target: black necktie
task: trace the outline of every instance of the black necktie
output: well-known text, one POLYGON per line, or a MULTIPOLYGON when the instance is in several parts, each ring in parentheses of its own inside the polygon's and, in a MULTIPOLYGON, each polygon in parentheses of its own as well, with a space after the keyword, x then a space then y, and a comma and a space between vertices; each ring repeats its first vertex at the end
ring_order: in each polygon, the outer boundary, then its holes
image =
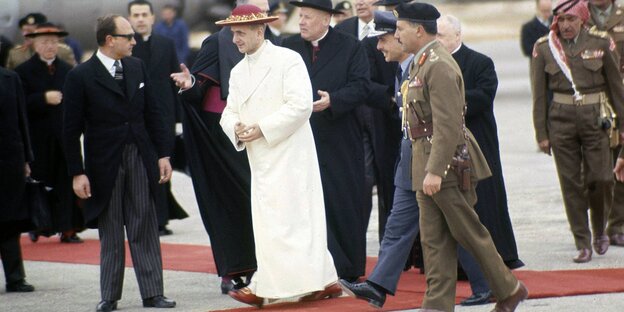
POLYGON ((115 80, 122 80, 124 79, 123 70, 121 67, 119 60, 116 60, 114 63, 115 72, 114 77, 115 80))
POLYGON ((399 85, 402 81, 402 74, 403 72, 401 67, 399 63, 396 73, 396 78, 399 85))

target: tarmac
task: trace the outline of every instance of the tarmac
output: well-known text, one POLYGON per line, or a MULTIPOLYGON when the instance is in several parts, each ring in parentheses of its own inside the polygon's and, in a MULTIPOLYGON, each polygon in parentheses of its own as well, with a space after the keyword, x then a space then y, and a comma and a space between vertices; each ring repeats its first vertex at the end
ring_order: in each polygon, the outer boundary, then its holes
MULTIPOLYGON (((498 38, 473 34, 482 30, 471 21, 465 29, 467 45, 493 58, 498 73, 499 87, 495 103, 495 112, 498 124, 501 155, 507 191, 510 214, 514 229, 520 257, 527 265, 521 270, 565 270, 609 268, 624 268, 624 247, 611 247, 605 256, 595 256, 591 262, 584 264, 576 264, 571 261, 576 252, 565 214, 553 160, 549 156, 537 152, 532 125, 530 87, 528 77, 528 59, 521 55, 517 35, 498 38)), ((36 287, 36 292, 19 294, 7 293, 0 287, 0 312, 94 311, 99 299, 99 266, 89 265, 25 261, 27 281, 36 287)), ((171 271, 164 271, 165 295, 177 301, 176 311, 209 311, 247 306, 219 293, 220 279, 214 274, 171 271)), ((162 242, 184 244, 209 245, 209 240, 201 222, 190 178, 176 171, 172 181, 174 195, 190 215, 188 219, 172 221, 169 227, 175 234, 161 238, 162 242)), ((520 312, 585 311, 597 311, 618 312, 624 310, 624 293, 577 296, 526 300, 516 310, 520 312)), ((126 272, 122 299, 119 303, 119 310, 131 312, 146 311, 142 306, 133 270, 129 268, 126 272)), ((378 247, 375 207, 367 235, 367 255, 377 257, 378 247)), ((531 16, 526 7, 534 1, 518 1, 507 5, 505 9, 523 13, 526 20, 531 16)), ((456 306, 455 312, 490 311, 494 304, 471 307, 456 306)), ((497 27, 504 31, 513 28, 518 32, 521 18, 516 18, 507 25, 503 22, 497 27)), ((97 239, 97 230, 87 230, 80 235, 87 239, 97 239)), ((483 9, 485 13, 501 11, 496 2, 483 9)), ((466 14, 477 14, 470 8, 466 8, 466 14)), ((362 302, 362 308, 367 307, 366 303, 362 302)))

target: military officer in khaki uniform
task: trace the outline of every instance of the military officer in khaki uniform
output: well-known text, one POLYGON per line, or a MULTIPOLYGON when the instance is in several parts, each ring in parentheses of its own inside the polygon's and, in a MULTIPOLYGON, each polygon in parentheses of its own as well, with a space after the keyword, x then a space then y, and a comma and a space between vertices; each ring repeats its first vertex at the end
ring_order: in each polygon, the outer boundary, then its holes
POLYGON ((557 168, 566 212, 579 254, 572 261, 582 263, 591 261, 592 231, 594 249, 599 254, 605 254, 609 245, 609 239, 605 232, 607 214, 611 205, 613 179, 607 129, 610 123, 602 112, 607 100, 621 117, 624 97, 624 86, 620 72, 615 43, 606 32, 586 28, 585 24, 589 18, 589 10, 585 1, 571 0, 562 2, 555 10, 555 17, 549 34, 536 42, 531 63, 531 79, 533 94, 533 118, 538 143, 543 152, 549 154, 552 150, 557 168), (548 90, 553 91, 553 99, 549 106, 547 95, 548 90), (588 204, 591 211, 591 232, 588 224, 588 204))
MULTIPOLYGON (((617 4, 612 0, 589 0, 590 16, 588 23, 590 27, 595 25, 597 29, 607 31, 616 44, 616 49, 620 58, 620 72, 624 73, 624 34, 624 9, 617 4)), ((624 183, 616 181, 613 194, 613 201, 608 218, 607 234, 610 238, 610 245, 624 246, 624 183)), ((613 149, 613 157, 617 158, 621 145, 617 148, 613 149)), ((623 118, 624 116, 619 116, 619 118, 623 118)))
POLYGON ((454 59, 436 39, 437 28, 436 21, 440 16, 436 8, 429 4, 413 2, 409 4, 401 4, 394 10, 398 18, 396 35, 404 51, 415 54, 409 73, 409 79, 402 85, 403 103, 403 130, 412 141, 412 188, 416 191, 420 212, 421 239, 427 278, 427 288, 423 304, 424 311, 453 311, 455 303, 457 252, 457 242, 471 253, 479 263, 498 302, 494 311, 513 311, 520 302, 528 296, 527 288, 513 276, 499 255, 487 230, 481 223, 473 207, 477 200, 475 191, 476 181, 490 176, 490 171, 478 145, 464 124, 465 98, 461 71, 454 59))
MULTIPOLYGON (((14 69, 18 66, 27 61, 35 54, 34 48, 32 44, 32 39, 25 36, 33 32, 34 32, 38 24, 47 22, 47 17, 40 13, 31 13, 20 19, 18 23, 24 37, 24 41, 22 45, 14 46, 9 52, 5 66, 8 69, 14 69)), ((73 52, 69 46, 61 42, 58 49, 57 57, 73 66, 77 65, 73 52)))

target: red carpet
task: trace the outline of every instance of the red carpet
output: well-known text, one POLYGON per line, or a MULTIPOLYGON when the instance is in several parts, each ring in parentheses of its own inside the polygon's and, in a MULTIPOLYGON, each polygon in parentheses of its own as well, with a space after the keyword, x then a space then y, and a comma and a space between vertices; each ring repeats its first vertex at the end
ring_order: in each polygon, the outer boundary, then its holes
MULTIPOLYGON (((513 273, 524 282, 529 289, 529 298, 539 298, 607 293, 624 292, 624 269, 595 269, 591 270, 532 271, 520 270, 513 273)), ((99 242, 95 240, 87 240, 82 244, 60 244, 57 236, 49 239, 43 238, 37 243, 33 243, 24 235, 21 240, 24 260, 99 265, 99 242)), ((206 246, 162 243, 163 266, 165 270, 211 273, 215 275, 216 271, 210 247, 206 246)), ((396 297, 389 296, 384 307, 384 311, 418 308, 422 303, 423 294, 425 289, 425 277, 414 270, 402 274, 396 297)), ((380 311, 369 306, 363 301, 345 298, 305 303, 285 303, 266 306, 263 310, 285 311, 295 309, 299 311, 380 311)), ((458 282, 456 303, 470 295, 470 290, 467 282, 458 282)), ((366 272, 370 273, 376 262, 376 258, 368 258, 366 272)), ((239 311, 258 310, 251 308, 231 309, 226 311, 239 311)), ((128 250, 126 266, 132 266, 128 250)))

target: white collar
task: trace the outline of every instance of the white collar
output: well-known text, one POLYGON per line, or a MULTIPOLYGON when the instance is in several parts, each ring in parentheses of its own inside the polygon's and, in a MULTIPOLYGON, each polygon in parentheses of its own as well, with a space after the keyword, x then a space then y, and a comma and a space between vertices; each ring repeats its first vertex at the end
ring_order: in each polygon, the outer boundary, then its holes
POLYGON ((323 35, 318 39, 313 41, 311 41, 312 46, 316 47, 320 44, 318 43, 325 38, 329 31, 329 29, 327 29, 323 35))
POLYGON ((451 52, 451 55, 456 53, 463 45, 463 43, 460 43, 458 47, 451 52))
POLYGON ((52 64, 55 60, 57 58, 53 58, 49 60, 45 59, 40 56, 39 55, 39 59, 43 62, 47 64, 48 66, 52 64))
MULTIPOLYGON (((99 48, 96 54, 96 55, 100 61, 109 72, 114 77, 115 70, 114 67, 115 60, 109 57, 102 53, 100 49, 99 48)), ((120 66, 122 66, 121 63, 120 61, 120 66)))

